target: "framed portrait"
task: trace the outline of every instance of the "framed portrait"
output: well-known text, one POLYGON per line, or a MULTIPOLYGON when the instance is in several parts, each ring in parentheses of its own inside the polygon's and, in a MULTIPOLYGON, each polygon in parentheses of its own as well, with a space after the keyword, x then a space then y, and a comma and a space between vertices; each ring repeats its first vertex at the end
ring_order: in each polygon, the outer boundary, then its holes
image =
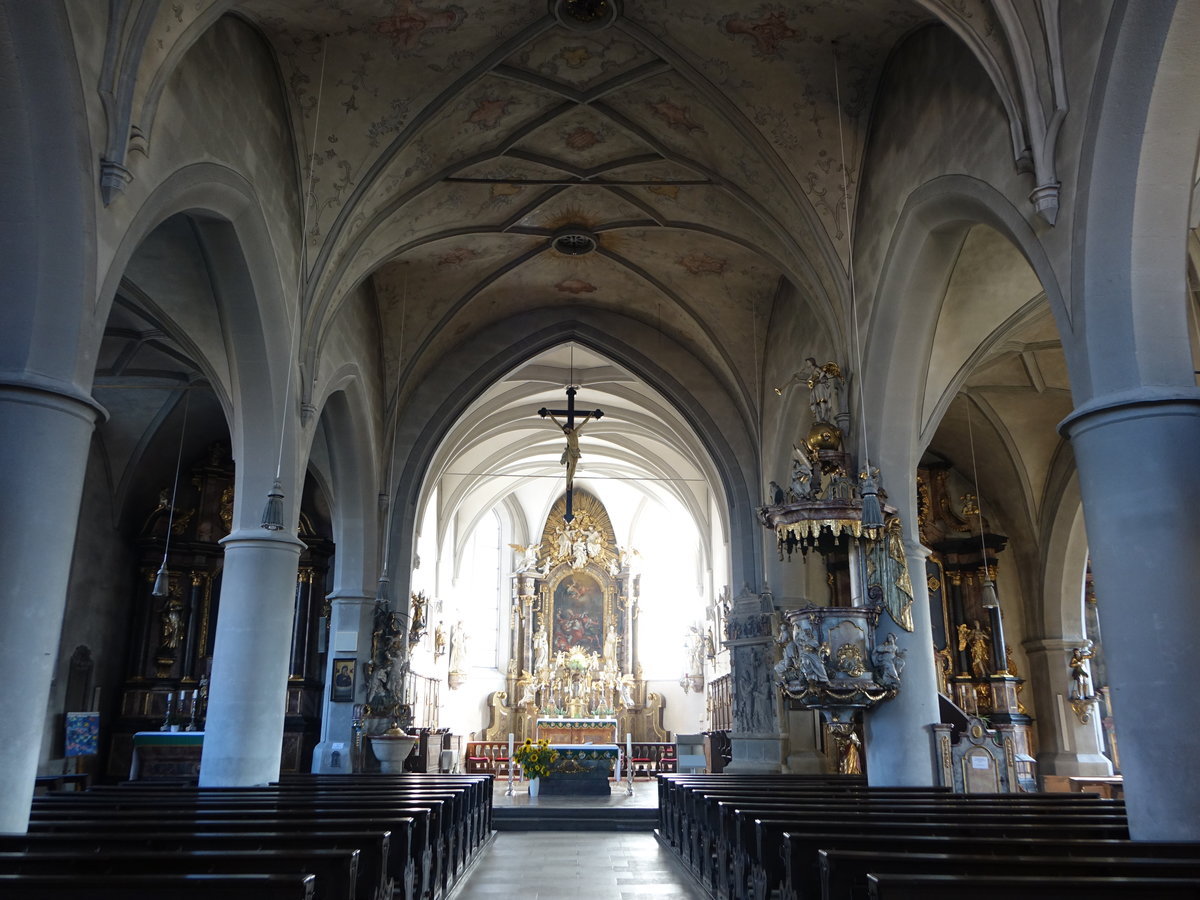
POLYGON ((356 658, 335 658, 333 662, 330 699, 334 702, 350 702, 354 701, 356 666, 357 662, 356 658))

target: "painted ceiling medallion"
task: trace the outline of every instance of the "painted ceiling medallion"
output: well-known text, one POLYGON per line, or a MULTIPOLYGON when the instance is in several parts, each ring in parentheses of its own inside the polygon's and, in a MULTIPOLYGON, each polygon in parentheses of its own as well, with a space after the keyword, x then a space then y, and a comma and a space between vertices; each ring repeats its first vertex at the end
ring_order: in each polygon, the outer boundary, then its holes
POLYGON ((620 11, 618 0, 551 0, 550 7, 551 12, 560 24, 570 29, 591 31, 605 28, 613 23, 620 11))
POLYGON ((579 256, 592 252, 597 246, 597 240, 591 232, 579 227, 568 227, 556 233, 552 240, 552 245, 555 250, 566 255, 579 256))

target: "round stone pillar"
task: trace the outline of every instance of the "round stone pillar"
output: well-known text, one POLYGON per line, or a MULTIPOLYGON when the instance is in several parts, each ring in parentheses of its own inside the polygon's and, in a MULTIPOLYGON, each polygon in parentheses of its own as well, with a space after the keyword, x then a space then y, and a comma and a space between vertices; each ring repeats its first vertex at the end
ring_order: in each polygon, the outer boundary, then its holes
POLYGON ((1112 762, 1103 754, 1103 741, 1100 728, 1103 711, 1100 704, 1089 704, 1087 722, 1082 722, 1071 706, 1070 695, 1072 684, 1069 662, 1073 649, 1085 645, 1085 638, 1075 639, 1050 639, 1027 641, 1022 644, 1029 663, 1029 682, 1035 695, 1038 713, 1038 771, 1040 775, 1070 776, 1075 775, 1112 775, 1112 762))
POLYGON ((332 701, 328 689, 325 694, 322 719, 321 742, 313 749, 313 772, 335 774, 352 774, 355 755, 353 745, 353 709, 355 704, 365 702, 366 664, 371 658, 372 629, 374 622, 375 598, 356 594, 338 593, 330 595, 329 651, 326 656, 325 685, 333 685, 333 660, 340 658, 356 658, 355 694, 350 702, 332 701))
POLYGON ((889 633, 894 633, 906 655, 898 696, 879 704, 864 714, 864 731, 868 782, 874 786, 921 786, 937 784, 932 724, 940 721, 925 566, 930 550, 906 537, 905 550, 913 592, 912 615, 914 630, 909 633, 896 624, 885 611, 880 617, 876 633, 876 645, 883 643, 889 633))
POLYGON ((9 383, 0 385, 0 556, 0 724, 0 832, 24 832, 27 825, 45 724, 50 688, 57 658, 90 441, 100 409, 89 397, 58 392, 43 385, 9 383))
POLYGON ((1193 726, 1198 706, 1194 681, 1200 643, 1200 621, 1196 601, 1196 561, 1200 540, 1200 475, 1197 471, 1197 449, 1200 445, 1200 396, 1195 389, 1144 388, 1115 398, 1101 398, 1078 409, 1059 428, 1071 441, 1076 458, 1110 686, 1132 837, 1139 840, 1200 841, 1200 779, 1194 778, 1195 760, 1200 758, 1200 731, 1193 726))
POLYGON ((276 781, 279 777, 298 560, 305 544, 287 533, 242 528, 222 540, 225 555, 200 777, 200 786, 248 786, 276 781))

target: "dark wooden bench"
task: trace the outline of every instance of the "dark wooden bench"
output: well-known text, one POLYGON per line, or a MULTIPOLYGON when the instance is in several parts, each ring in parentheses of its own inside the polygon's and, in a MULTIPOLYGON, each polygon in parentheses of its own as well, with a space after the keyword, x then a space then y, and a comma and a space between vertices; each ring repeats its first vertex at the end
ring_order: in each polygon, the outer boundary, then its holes
POLYGON ((78 815, 62 819, 30 819, 30 834, 51 834, 68 837, 108 828, 117 834, 153 830, 159 834, 184 837, 200 833, 255 834, 267 832, 277 835, 302 837, 310 832, 384 830, 391 832, 386 875, 408 900, 433 896, 436 884, 431 862, 426 865, 422 860, 429 860, 425 825, 415 819, 393 816, 379 818, 348 812, 344 819, 295 815, 283 816, 227 811, 217 816, 196 816, 185 812, 177 815, 164 811, 158 815, 147 815, 142 812, 84 816, 78 815), (411 842, 403 840, 406 833, 412 835, 411 842))
POLYGON ((160 853, 192 850, 213 852, 299 850, 306 853, 313 849, 359 850, 356 896, 360 900, 392 897, 394 883, 387 877, 390 831, 326 831, 284 834, 277 832, 215 833, 197 832, 169 833, 157 832, 128 832, 116 833, 108 832, 78 832, 66 834, 0 834, 0 853, 33 853, 40 854, 67 852, 97 856, 137 853, 160 853))
MULTIPOLYGON (((1023 877, 1068 877, 1177 878, 1200 879, 1200 846, 1195 859, 1161 859, 1142 857, 1059 856, 1046 854, 1032 856, 907 853, 887 853, 864 850, 819 850, 821 877, 820 896, 825 900, 867 900, 869 890, 867 878, 869 874, 920 874, 990 876, 1018 874, 1023 877)), ((1054 847, 1054 842, 1046 841, 1047 847, 1054 847)), ((814 895, 804 894, 805 900, 814 895)))
POLYGON ((948 797, 923 801, 858 798, 839 798, 836 803, 764 804, 760 801, 749 805, 719 800, 720 822, 715 839, 716 868, 747 884, 765 878, 768 892, 782 883, 783 874, 778 852, 783 831, 811 831, 841 820, 861 827, 874 822, 886 822, 889 827, 928 830, 948 824, 995 833, 1034 826, 1060 829, 1081 830, 1081 836, 1128 838, 1127 823, 1123 812, 1070 811, 1043 804, 1025 805, 1013 801, 977 802, 965 797, 948 797))
MULTIPOLYGON (((120 809, 141 807, 163 802, 163 797, 170 796, 175 807, 211 808, 218 805, 233 808, 240 808, 268 801, 278 805, 315 804, 322 799, 330 803, 345 804, 352 802, 359 809, 376 809, 388 803, 441 804, 446 808, 439 814, 435 832, 438 836, 438 846, 435 851, 446 863, 446 874, 451 878, 456 876, 486 836, 491 817, 490 779, 465 781, 449 786, 435 783, 436 776, 408 776, 408 786, 348 784, 343 786, 297 785, 244 788, 194 788, 164 792, 161 788, 120 790, 101 792, 107 804, 120 809), (482 792, 484 787, 490 788, 485 799, 482 792)), ((60 808, 59 804, 70 803, 73 798, 55 798, 51 803, 34 808, 60 808)))
POLYGON ((919 817, 897 818, 890 814, 830 814, 819 820, 798 820, 794 818, 756 819, 753 849, 739 845, 733 852, 731 877, 735 879, 726 894, 738 898, 763 897, 783 885, 785 879, 781 854, 783 833, 803 830, 828 834, 873 834, 901 837, 923 835, 965 836, 992 841, 1022 838, 1049 840, 1060 839, 1124 839, 1129 836, 1125 824, 1073 823, 1069 821, 1047 823, 1040 821, 1041 816, 1001 815, 968 816, 962 813, 944 811, 919 817))
POLYGON ((1011 876, 882 875, 869 875, 869 897, 873 900, 960 900, 968 895, 972 900, 1062 900, 1066 897, 1085 897, 1089 900, 1182 900, 1193 900, 1200 895, 1200 879, 1077 877, 1060 878, 1011 876))
POLYGON ((315 877, 313 900, 355 900, 359 851, 355 849, 308 849, 231 851, 184 850, 165 852, 107 852, 102 855, 66 851, 44 852, 0 852, 0 874, 27 875, 73 875, 84 881, 92 877, 133 873, 140 875, 261 874, 308 874, 315 877))
POLYGON ((28 900, 127 900, 214 900, 312 900, 316 878, 311 875, 260 875, 254 874, 232 875, 102 875, 83 877, 68 874, 50 875, 0 875, 0 897, 28 900))

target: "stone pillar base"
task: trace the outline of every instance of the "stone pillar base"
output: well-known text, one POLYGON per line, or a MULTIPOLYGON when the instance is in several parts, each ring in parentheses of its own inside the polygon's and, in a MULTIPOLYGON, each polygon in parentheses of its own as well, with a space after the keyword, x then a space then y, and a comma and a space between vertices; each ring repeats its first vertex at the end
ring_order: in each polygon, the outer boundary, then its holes
POLYGON ((731 733, 732 761, 724 767, 724 772, 731 774, 778 774, 783 772, 783 736, 776 734, 731 733))

